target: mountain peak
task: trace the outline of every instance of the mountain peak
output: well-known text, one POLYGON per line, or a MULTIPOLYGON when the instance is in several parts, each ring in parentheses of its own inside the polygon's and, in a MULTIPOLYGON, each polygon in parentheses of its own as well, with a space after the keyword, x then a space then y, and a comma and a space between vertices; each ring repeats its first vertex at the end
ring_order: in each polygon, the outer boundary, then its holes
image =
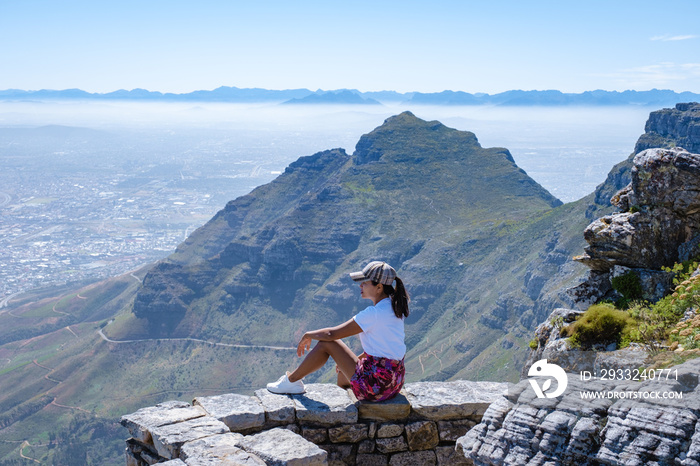
POLYGON ((447 151, 452 152, 462 145, 481 148, 476 137, 473 133, 449 128, 438 121, 427 121, 419 118, 409 111, 405 111, 400 114, 387 118, 382 125, 378 127, 371 132, 362 136, 356 145, 356 149, 353 155, 355 164, 360 165, 378 160, 383 157, 387 160, 398 160, 405 161, 408 151, 414 153, 417 161, 423 160, 430 156, 447 151))

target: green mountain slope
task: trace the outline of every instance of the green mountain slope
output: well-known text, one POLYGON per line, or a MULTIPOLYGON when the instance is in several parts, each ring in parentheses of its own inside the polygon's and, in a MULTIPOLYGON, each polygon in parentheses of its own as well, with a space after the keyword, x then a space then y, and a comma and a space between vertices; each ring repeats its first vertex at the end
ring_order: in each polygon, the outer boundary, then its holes
MULTIPOLYGON (((475 374, 493 378, 513 377, 518 373, 514 366, 493 365, 490 370, 470 368, 468 362, 507 335, 526 335, 535 319, 520 320, 538 296, 522 290, 528 265, 552 242, 553 226, 546 220, 560 203, 516 165, 506 148, 482 148, 472 133, 450 129, 440 123, 423 121, 407 112, 388 119, 383 125, 361 138, 352 157, 339 148, 295 161, 278 179, 230 203, 179 247, 176 253, 153 268, 146 277, 133 306, 135 315, 148 321, 151 336, 190 336, 234 343, 293 345, 305 329, 343 322, 366 305, 346 273, 373 259, 383 259, 394 265, 405 280, 412 295, 412 315, 408 320, 409 371, 413 380, 475 374), (446 353, 435 354, 438 340, 446 353)), ((484 364, 506 357, 502 346, 484 364)), ((523 341, 511 342, 506 355, 522 347, 523 341)))

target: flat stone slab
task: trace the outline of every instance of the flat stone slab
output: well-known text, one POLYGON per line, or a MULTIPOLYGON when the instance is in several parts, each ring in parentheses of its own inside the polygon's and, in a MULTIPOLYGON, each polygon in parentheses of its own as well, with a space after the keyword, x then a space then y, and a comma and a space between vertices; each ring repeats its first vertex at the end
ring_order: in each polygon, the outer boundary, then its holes
POLYGON ((260 389, 255 391, 255 395, 260 401, 265 412, 266 421, 273 423, 294 423, 296 418, 295 411, 295 405, 293 400, 290 395, 275 394, 270 392, 266 389, 260 389))
POLYGON ((188 466, 223 465, 239 465, 262 466, 266 464, 262 459, 255 455, 245 451, 238 446, 240 441, 243 439, 243 435, 236 433, 224 433, 226 434, 216 435, 185 443, 181 448, 180 454, 180 458, 186 462, 188 466))
POLYGON ((393 398, 389 400, 379 402, 363 401, 358 401, 351 390, 347 390, 349 396, 358 408, 359 419, 381 421, 396 421, 406 419, 410 414, 411 406, 403 390, 393 398))
POLYGON ((237 394, 225 394, 213 396, 195 398, 193 402, 194 406, 200 406, 211 416, 221 421, 228 426, 231 431, 238 432, 243 432, 254 428, 258 428, 263 426, 265 422, 265 411, 259 399, 256 397, 237 394))
POLYGON ((353 401, 348 395, 347 391, 335 385, 329 384, 307 384, 305 387, 307 393, 300 395, 292 395, 295 405, 297 420, 301 423, 325 425, 350 424, 355 424, 358 420, 358 411, 353 401))
POLYGON ((153 443, 159 455, 164 458, 171 459, 179 457, 181 448, 185 443, 211 436, 229 432, 228 427, 222 422, 210 416, 206 416, 175 424, 171 424, 154 428, 151 432, 153 443))
POLYGON ((168 401, 152 407, 143 408, 131 414, 122 416, 120 421, 121 425, 127 428, 133 438, 145 444, 152 444, 151 429, 162 426, 181 422, 205 416, 206 412, 201 408, 192 406, 188 403, 180 401, 168 401))
POLYGON ((409 383, 404 386, 404 391, 413 411, 419 416, 432 420, 449 420, 471 418, 478 422, 490 404, 502 396, 507 394, 509 384, 496 382, 476 382, 459 380, 451 382, 423 382, 409 383))
POLYGON ((306 466, 327 465, 327 452, 300 436, 284 428, 275 428, 255 435, 246 436, 239 442, 242 449, 261 458, 267 465, 306 466))

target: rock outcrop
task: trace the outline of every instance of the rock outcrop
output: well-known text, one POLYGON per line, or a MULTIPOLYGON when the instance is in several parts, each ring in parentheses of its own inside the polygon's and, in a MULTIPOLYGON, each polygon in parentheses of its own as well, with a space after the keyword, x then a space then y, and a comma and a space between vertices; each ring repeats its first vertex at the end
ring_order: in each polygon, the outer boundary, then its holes
POLYGON ((484 413, 493 402, 506 394, 511 385, 506 383, 454 381, 445 383, 425 382, 406 384, 403 391, 393 399, 382 403, 358 402, 351 392, 330 384, 308 384, 304 395, 275 395, 263 389, 250 396, 231 394, 196 398, 192 404, 176 401, 163 403, 123 416, 121 422, 133 436, 127 441, 126 462, 127 466, 143 466, 157 463, 197 465, 207 464, 256 465, 388 464, 392 465, 471 464, 466 458, 455 451, 455 441, 481 420, 484 413))
POLYGON ((585 228, 584 237, 588 244, 584 254, 575 258, 592 269, 588 282, 570 291, 577 301, 584 307, 608 295, 613 277, 632 272, 639 278, 645 299, 656 301, 665 295, 672 284, 671 275, 660 269, 695 256, 699 253, 700 235, 700 155, 677 149, 646 149, 634 157, 630 184, 615 195, 611 200, 621 211, 598 219, 585 228))
POLYGON ((638 141, 635 147, 635 154, 650 148, 662 148, 681 147, 693 153, 700 153, 700 103, 695 102, 677 104, 674 108, 668 108, 652 112, 645 126, 645 133, 638 141))
POLYGON ((696 255, 700 223, 700 155, 690 153, 682 149, 648 149, 636 155, 633 161, 632 178, 631 183, 612 198, 612 203, 620 209, 620 213, 603 217, 593 222, 584 232, 584 237, 589 244, 579 261, 598 271, 606 271, 617 265, 636 268, 659 269, 663 266, 670 266, 683 255, 696 255))

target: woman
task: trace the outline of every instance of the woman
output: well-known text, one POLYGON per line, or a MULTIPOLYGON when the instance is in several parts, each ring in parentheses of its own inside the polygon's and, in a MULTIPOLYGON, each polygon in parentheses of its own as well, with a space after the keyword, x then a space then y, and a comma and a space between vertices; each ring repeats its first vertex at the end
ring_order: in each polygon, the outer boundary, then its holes
POLYGON ((311 331, 304 334, 297 348, 297 354, 300 358, 310 348, 312 340, 318 340, 317 344, 308 354, 296 370, 267 385, 267 389, 273 393, 294 394, 304 393, 303 377, 321 368, 331 356, 336 363, 338 375, 338 385, 344 388, 351 388, 358 400, 381 401, 394 397, 402 389, 405 372, 403 360, 406 349, 404 342, 404 318, 409 315, 409 297, 401 280, 397 277, 394 269, 384 262, 372 261, 360 272, 351 273, 349 277, 360 283, 361 297, 372 300, 373 304, 339 326, 311 331), (359 334, 364 353, 359 357, 340 339, 359 334))

